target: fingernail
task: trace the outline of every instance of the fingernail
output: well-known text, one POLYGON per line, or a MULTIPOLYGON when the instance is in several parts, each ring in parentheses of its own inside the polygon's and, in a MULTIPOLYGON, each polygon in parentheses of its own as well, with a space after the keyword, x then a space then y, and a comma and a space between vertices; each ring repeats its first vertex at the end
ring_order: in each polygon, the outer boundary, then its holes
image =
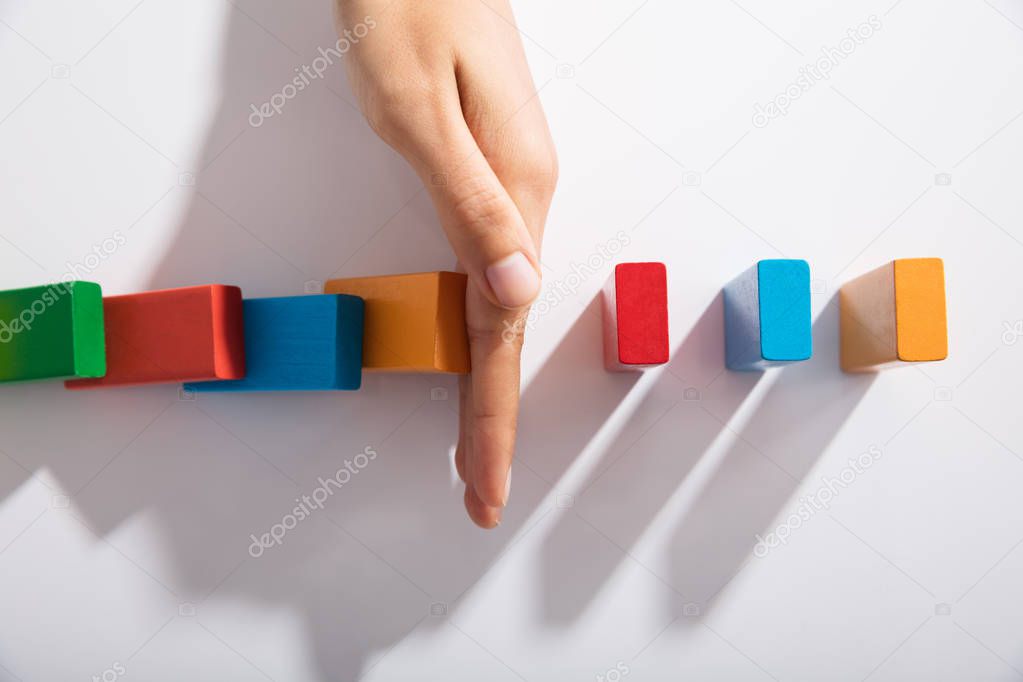
POLYGON ((498 300, 504 306, 510 308, 517 308, 528 304, 534 300, 539 292, 540 282, 539 276, 523 252, 516 252, 488 266, 486 273, 486 277, 498 300))
POLYGON ((502 507, 507 505, 510 494, 511 480, 511 476, 512 472, 510 467, 506 478, 506 482, 504 494, 502 502, 502 507))

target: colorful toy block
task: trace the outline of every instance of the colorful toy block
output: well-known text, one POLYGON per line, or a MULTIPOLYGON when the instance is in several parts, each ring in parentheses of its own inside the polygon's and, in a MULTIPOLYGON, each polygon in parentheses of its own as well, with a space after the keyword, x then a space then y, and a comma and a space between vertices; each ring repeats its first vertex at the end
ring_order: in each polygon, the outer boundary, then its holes
POLYGON ((73 380, 65 383, 68 389, 85 389, 118 386, 221 379, 237 379, 245 376, 241 291, 235 286, 207 285, 103 298, 103 309, 106 325, 107 373, 103 378, 73 380))
POLYGON ((724 287, 724 310, 726 353, 726 364, 729 369, 739 371, 758 371, 772 367, 809 359, 812 354, 812 325, 809 266, 805 260, 783 259, 771 259, 760 261, 724 287))
POLYGON ((106 372, 106 359, 104 351, 104 320, 101 287, 93 282, 73 281, 0 292, 0 381, 4 382, 67 377, 100 377, 106 372))
POLYGON ((246 374, 244 379, 189 383, 184 386, 188 391, 209 392, 357 390, 361 385, 364 305, 363 300, 355 296, 339 295, 311 295, 292 297, 249 299, 243 300, 246 374))
POLYGON ((617 264, 603 291, 604 339, 604 364, 608 371, 634 371, 666 363, 669 358, 669 340, 666 269, 664 263, 642 262, 617 264))
POLYGON ((897 259, 846 284, 840 289, 841 365, 846 372, 872 372, 902 363, 937 361, 945 359, 948 353, 948 340, 943 260, 937 258, 897 259))
POLYGON ((465 319, 465 296, 467 279, 464 274, 452 272, 428 272, 414 274, 336 279, 328 281, 325 286, 325 293, 357 296, 365 300, 365 323, 363 347, 363 365, 365 369, 398 372, 468 373, 471 368, 465 319))

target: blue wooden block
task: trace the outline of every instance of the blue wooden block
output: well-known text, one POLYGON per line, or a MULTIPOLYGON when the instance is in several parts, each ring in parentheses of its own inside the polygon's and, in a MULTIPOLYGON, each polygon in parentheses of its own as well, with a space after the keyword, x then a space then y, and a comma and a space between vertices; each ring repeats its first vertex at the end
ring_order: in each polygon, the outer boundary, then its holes
POLYGON ((243 309, 247 373, 245 379, 186 383, 185 388, 190 391, 208 392, 355 390, 361 386, 364 304, 360 297, 332 294, 243 300, 243 309))
POLYGON ((726 355, 726 363, 729 370, 752 371, 809 359, 812 353, 810 278, 809 266, 805 260, 775 259, 761 261, 724 287, 724 304, 726 355))

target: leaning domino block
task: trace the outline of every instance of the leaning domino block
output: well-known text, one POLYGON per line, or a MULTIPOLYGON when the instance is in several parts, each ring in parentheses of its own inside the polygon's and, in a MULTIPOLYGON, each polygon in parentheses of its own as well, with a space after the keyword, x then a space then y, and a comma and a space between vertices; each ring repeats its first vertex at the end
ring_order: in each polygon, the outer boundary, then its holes
POLYGON ((99 284, 81 281, 74 281, 0 292, 0 381, 4 382, 51 378, 103 376, 106 370, 102 294, 99 284))
POLYGON ((465 316, 466 275, 453 272, 429 272, 413 274, 337 279, 328 281, 325 286, 325 293, 357 296, 365 300, 365 323, 363 347, 363 365, 365 369, 399 372, 422 372, 469 373, 470 365, 465 316))
POLYGON ((70 389, 78 389, 202 380, 242 378, 245 374, 241 292, 236 286, 208 285, 103 298, 103 307, 106 325, 107 373, 103 378, 67 381, 64 385, 70 389))
POLYGON ((249 299, 243 300, 246 374, 244 379, 190 383, 184 385, 187 391, 206 392, 354 390, 361 386, 364 305, 361 298, 344 295, 313 295, 292 297, 249 299))
POLYGON ((666 363, 669 357, 669 344, 666 269, 663 263, 645 262, 617 264, 603 291, 604 331, 604 360, 607 371, 632 371, 666 363))
POLYGON ((846 284, 840 289, 841 365, 846 372, 868 372, 907 362, 939 361, 947 358, 948 342, 943 260, 937 258, 897 259, 846 284))
POLYGON ((809 359, 812 353, 810 277, 809 266, 805 260, 772 259, 760 261, 724 287, 724 310, 726 353, 726 365, 730 370, 745 371, 763 370, 771 367, 809 359))

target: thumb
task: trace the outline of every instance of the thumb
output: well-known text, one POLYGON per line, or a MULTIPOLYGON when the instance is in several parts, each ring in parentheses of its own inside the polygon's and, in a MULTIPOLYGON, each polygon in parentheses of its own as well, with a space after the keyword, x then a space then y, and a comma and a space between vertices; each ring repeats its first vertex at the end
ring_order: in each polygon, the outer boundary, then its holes
POLYGON ((479 289, 494 305, 508 309, 517 309, 530 304, 538 295, 540 287, 539 259, 533 239, 519 210, 477 144, 458 108, 453 112, 446 112, 431 126, 430 137, 399 149, 412 164, 428 189, 447 237, 460 262, 479 289))

